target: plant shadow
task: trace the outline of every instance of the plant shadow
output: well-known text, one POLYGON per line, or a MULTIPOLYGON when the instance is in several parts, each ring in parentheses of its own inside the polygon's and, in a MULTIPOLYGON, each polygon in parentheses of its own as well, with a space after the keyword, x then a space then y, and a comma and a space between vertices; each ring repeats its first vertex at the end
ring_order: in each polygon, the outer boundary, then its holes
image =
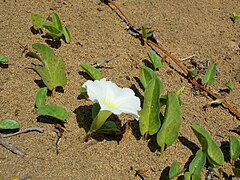
POLYGON ((38 30, 37 30, 32 26, 31 25, 30 30, 32 33, 32 34, 36 35, 37 34, 41 34, 42 32, 38 30))
POLYGON ((183 136, 179 136, 178 138, 180 142, 190 150, 192 151, 192 154, 188 159, 184 166, 185 169, 188 169, 190 164, 194 158, 195 156, 195 155, 199 149, 199 147, 194 143, 190 141, 186 138, 183 136))
POLYGON ((153 65, 149 60, 145 59, 142 61, 145 66, 151 69, 154 69, 153 65))
MULTIPOLYGON (((87 133, 90 129, 91 124, 93 120, 92 119, 92 105, 86 106, 88 105, 83 105, 85 106, 80 106, 72 112, 77 115, 76 116, 77 121, 78 125, 79 128, 83 128, 86 133, 86 136, 84 141, 87 142, 89 138, 88 137, 87 133)), ((108 141, 116 141, 119 143, 123 137, 124 127, 125 126, 121 127, 121 122, 118 118, 117 116, 113 115, 109 117, 111 118, 110 119, 116 122, 117 126, 120 130, 120 132, 98 132, 91 134, 91 138, 96 140, 99 141, 107 140, 108 141)))
POLYGON ((148 142, 148 146, 151 152, 156 152, 156 151, 160 152, 161 150, 160 146, 157 144, 157 134, 153 134, 155 135, 151 136, 149 141, 148 142))
POLYGON ((159 179, 160 180, 170 180, 169 176, 169 172, 170 168, 168 165, 165 169, 164 168, 159 179))
POLYGON ((83 71, 79 71, 78 74, 87 80, 92 80, 92 79, 87 73, 83 71))
POLYGON ((37 117, 37 122, 45 123, 50 124, 56 124, 58 123, 62 124, 62 122, 56 118, 49 116, 45 115, 41 115, 37 117))
POLYGON ((61 47, 61 41, 59 40, 55 40, 51 39, 47 36, 43 36, 47 38, 49 38, 44 41, 51 47, 57 49, 61 47))
POLYGON ((7 64, 6 64, 0 63, 0 68, 5 69, 6 69, 10 66, 7 64))

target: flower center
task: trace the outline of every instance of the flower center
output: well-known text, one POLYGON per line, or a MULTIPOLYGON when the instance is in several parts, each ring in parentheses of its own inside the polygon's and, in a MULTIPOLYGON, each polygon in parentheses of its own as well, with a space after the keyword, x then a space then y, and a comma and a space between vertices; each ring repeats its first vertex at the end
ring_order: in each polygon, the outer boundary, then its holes
POLYGON ((104 102, 105 105, 111 108, 117 108, 118 106, 118 105, 111 102, 107 99, 105 99, 104 102))

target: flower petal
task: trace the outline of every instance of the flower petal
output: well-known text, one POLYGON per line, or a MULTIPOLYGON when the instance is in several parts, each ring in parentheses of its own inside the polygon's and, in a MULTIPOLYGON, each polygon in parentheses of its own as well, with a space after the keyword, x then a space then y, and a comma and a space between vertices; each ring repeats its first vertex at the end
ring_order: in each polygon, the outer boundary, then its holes
POLYGON ((136 98, 134 91, 128 88, 121 88, 119 87, 115 84, 110 81, 106 81, 105 77, 104 79, 92 81, 88 81, 82 86, 86 89, 90 100, 98 102, 101 108, 101 110, 107 110, 117 115, 123 113, 131 114, 132 115, 137 119, 138 119, 138 111, 141 110, 140 104, 140 100, 137 96, 136 98))

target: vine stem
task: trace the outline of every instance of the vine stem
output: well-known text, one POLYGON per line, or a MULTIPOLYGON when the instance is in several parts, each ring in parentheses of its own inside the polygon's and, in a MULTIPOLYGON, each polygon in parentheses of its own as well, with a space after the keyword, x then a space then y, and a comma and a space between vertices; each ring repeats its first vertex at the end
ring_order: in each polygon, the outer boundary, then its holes
MULTIPOLYGON (((199 84, 195 78, 191 76, 187 68, 176 58, 163 48, 157 44, 150 40, 146 40, 146 43, 151 46, 153 46, 160 50, 161 51, 168 57, 178 65, 180 69, 184 72, 194 85, 206 92, 209 95, 216 99, 220 99, 223 105, 232 113, 239 118, 240 118, 240 112, 237 110, 224 99, 223 99, 218 95, 212 92, 211 90, 200 84, 199 84)), ((128 25, 132 25, 131 21, 130 20, 121 9, 118 5, 111 0, 108 0, 108 2, 116 8, 125 19, 128 25)))
POLYGON ((220 99, 222 103, 223 104, 234 114, 239 118, 240 118, 240 112, 237 110, 232 106, 224 99, 223 99, 218 95, 214 93, 209 89, 202 85, 198 83, 196 79, 189 74, 189 72, 185 66, 181 64, 181 62, 172 55, 169 53, 164 49, 160 46, 153 42, 149 40, 146 40, 147 44, 150 45, 154 46, 158 49, 160 50, 167 56, 175 62, 188 77, 194 85, 195 85, 199 88, 203 90, 216 99, 220 99))

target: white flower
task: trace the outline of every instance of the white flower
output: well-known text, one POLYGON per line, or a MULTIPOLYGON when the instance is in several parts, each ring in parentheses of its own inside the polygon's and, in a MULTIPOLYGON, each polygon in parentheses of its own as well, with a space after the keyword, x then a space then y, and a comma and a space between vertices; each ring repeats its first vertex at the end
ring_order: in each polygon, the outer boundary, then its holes
POLYGON ((93 102, 98 102, 101 108, 101 110, 107 110, 113 113, 114 114, 118 115, 122 113, 125 113, 133 115, 137 121, 139 118, 138 111, 141 110, 140 104, 140 100, 130 88, 121 88, 119 87, 115 84, 110 81, 108 81, 104 78, 102 79, 93 81, 89 80, 85 82, 83 86, 86 90, 90 100, 95 101, 93 102))

